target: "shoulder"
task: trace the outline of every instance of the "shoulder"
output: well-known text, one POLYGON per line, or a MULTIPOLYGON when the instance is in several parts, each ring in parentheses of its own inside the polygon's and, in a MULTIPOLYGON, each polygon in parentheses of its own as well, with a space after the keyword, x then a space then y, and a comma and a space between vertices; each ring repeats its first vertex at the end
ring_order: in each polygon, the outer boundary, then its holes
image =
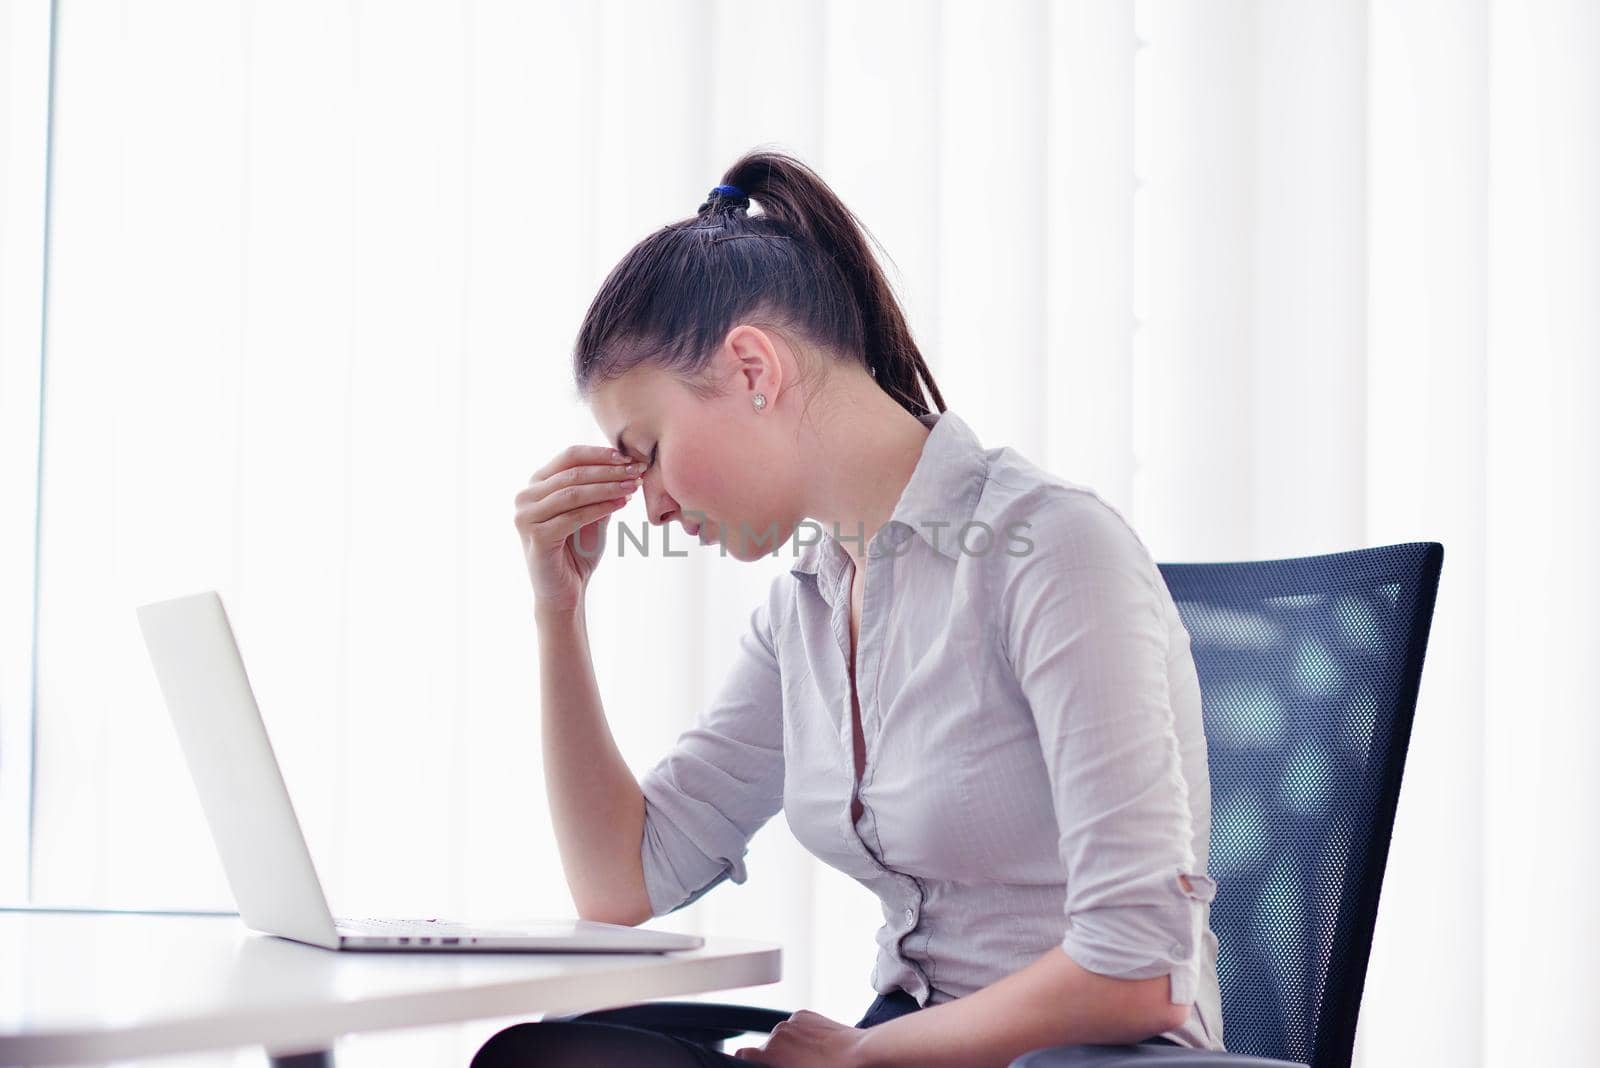
POLYGON ((995 558, 989 565, 1004 579, 1041 571, 1061 572, 1084 568, 1118 568, 1150 573, 1156 568, 1152 554, 1125 514, 1091 486, 1063 478, 1036 465, 1010 446, 990 450, 989 472, 973 518, 995 532, 995 558))
POLYGON ((983 584, 997 624, 997 639, 1009 660, 1030 647, 1035 655, 1052 643, 1092 635, 1103 641, 1120 634, 1165 635, 1176 615, 1159 568, 1142 537, 1124 513, 1092 487, 1044 471, 1011 449, 997 450, 976 516, 995 528, 997 544, 1010 547, 982 564, 983 584))

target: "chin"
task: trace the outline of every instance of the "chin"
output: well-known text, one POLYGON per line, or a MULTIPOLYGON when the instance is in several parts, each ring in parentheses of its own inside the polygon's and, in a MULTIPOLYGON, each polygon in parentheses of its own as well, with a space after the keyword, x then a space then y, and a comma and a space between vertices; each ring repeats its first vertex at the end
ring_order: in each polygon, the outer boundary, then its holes
MULTIPOLYGON (((761 540, 759 544, 746 540, 742 529, 735 528, 731 537, 724 536, 724 531, 719 526, 713 531, 715 538, 710 544, 720 542, 725 544, 728 555, 743 562, 749 562, 774 555, 774 548, 781 556, 793 535, 794 527, 778 523, 775 535, 761 540)), ((769 523, 749 526, 750 533, 758 538, 774 524, 769 523)))

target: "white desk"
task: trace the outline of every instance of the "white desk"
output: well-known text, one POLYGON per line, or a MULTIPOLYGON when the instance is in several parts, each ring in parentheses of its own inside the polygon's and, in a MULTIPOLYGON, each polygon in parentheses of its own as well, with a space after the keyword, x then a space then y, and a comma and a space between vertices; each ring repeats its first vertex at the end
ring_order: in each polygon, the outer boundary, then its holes
POLYGON ((667 997, 776 982, 780 977, 780 948, 774 943, 708 938, 703 949, 662 954, 439 953, 331 951, 252 932, 236 917, 52 912, 0 912, 0 1064, 50 1065, 102 1061, 258 1044, 287 1064, 325 1063, 336 1038, 343 1033, 442 1024, 487 1017, 574 1013, 667 997))

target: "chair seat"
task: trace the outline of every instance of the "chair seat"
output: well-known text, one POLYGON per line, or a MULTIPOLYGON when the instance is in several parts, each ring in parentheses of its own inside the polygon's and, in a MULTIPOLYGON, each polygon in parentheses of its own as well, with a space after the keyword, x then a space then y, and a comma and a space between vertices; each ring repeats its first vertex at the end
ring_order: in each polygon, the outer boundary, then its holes
POLYGON ((1199 1050, 1170 1045, 1111 1045, 1089 1044, 1047 1048, 1029 1052, 1012 1061, 1009 1068, 1307 1068, 1298 1062, 1259 1057, 1222 1051, 1199 1050))

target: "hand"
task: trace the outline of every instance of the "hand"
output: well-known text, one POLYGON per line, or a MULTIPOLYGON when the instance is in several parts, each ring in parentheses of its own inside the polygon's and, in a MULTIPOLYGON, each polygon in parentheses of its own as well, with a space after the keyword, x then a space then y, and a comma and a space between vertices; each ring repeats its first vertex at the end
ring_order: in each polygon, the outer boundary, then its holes
POLYGON ((738 1059, 785 1068, 856 1068, 860 1063, 860 1045, 865 1032, 861 1029, 845 1025, 808 1010, 800 1010, 774 1028, 764 1047, 742 1047, 733 1055, 738 1059))
POLYGON ((563 450, 531 477, 529 486, 516 495, 515 525, 520 534, 537 605, 566 612, 579 608, 588 581, 603 554, 607 521, 611 513, 623 506, 638 484, 638 473, 627 470, 628 460, 616 460, 610 447, 574 445, 563 450))

